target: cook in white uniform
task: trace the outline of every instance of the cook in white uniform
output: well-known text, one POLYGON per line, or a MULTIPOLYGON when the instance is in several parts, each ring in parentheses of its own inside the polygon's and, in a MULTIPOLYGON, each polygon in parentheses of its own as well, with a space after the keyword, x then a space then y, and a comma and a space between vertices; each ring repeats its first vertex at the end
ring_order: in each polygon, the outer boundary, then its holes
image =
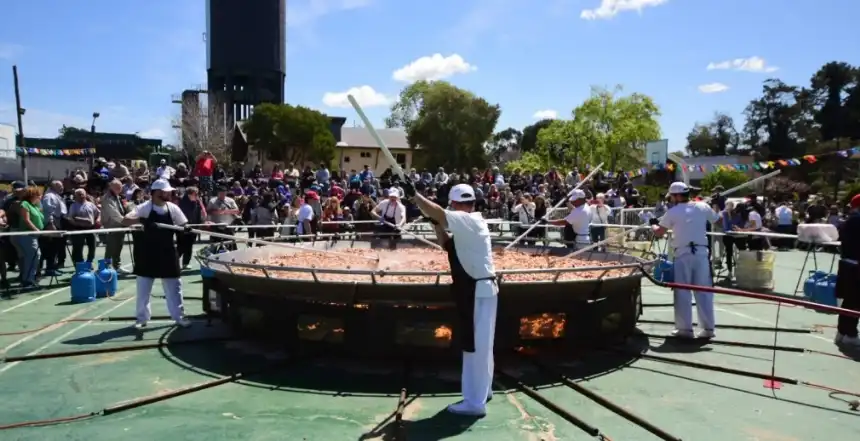
MULTIPOLYGON (((653 228, 656 235, 661 238, 669 229, 673 232, 671 245, 674 250, 674 277, 676 283, 703 286, 713 286, 712 272, 708 256, 706 226, 719 219, 719 214, 705 202, 690 201, 690 189, 684 182, 674 182, 669 188, 669 193, 675 205, 669 210, 653 228)), ((702 329, 697 337, 710 339, 714 337, 715 322, 713 302, 714 293, 674 289, 675 330, 671 335, 686 338, 693 338, 692 305, 692 296, 696 298, 699 325, 702 329)))
POLYGON ((157 223, 170 225, 183 226, 187 224, 188 220, 179 207, 168 200, 173 190, 167 180, 157 179, 150 188, 151 200, 136 206, 134 210, 123 219, 123 225, 129 226, 141 223, 143 227, 142 239, 135 251, 138 257, 134 261, 134 270, 137 286, 136 329, 143 329, 151 317, 151 291, 155 279, 161 279, 169 314, 176 324, 185 328, 191 324, 184 316, 182 288, 179 263, 175 241, 176 231, 158 227, 157 223))
POLYGON ((450 210, 446 210, 417 193, 410 181, 403 184, 404 196, 411 198, 433 225, 439 242, 447 252, 451 270, 452 288, 460 319, 455 332, 463 351, 462 377, 461 381, 463 400, 447 407, 448 411, 457 414, 473 416, 482 416, 486 414, 486 404, 492 396, 492 381, 494 370, 493 348, 498 299, 498 294, 489 229, 480 212, 474 212, 476 196, 471 186, 462 183, 452 187, 449 193, 450 210))
POLYGON ((396 188, 392 187, 388 189, 388 199, 380 202, 371 212, 372 216, 381 220, 382 224, 379 229, 380 233, 384 233, 380 237, 387 237, 389 241, 389 248, 393 250, 397 248, 397 241, 401 238, 400 234, 400 228, 406 223, 406 211, 405 207, 400 201, 400 191, 396 188))
POLYGON ((570 202, 573 207, 568 215, 564 219, 545 221, 547 223, 558 226, 570 225, 574 236, 568 246, 575 249, 585 247, 591 243, 590 232, 590 226, 592 219, 592 208, 587 204, 586 195, 583 190, 576 189, 571 192, 569 198, 570 202))

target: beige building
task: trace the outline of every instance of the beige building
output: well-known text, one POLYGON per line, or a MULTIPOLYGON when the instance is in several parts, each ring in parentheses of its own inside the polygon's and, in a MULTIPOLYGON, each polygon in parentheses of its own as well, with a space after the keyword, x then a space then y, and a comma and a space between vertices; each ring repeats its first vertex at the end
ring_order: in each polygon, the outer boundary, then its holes
MULTIPOLYGON (((338 153, 335 160, 338 169, 348 171, 353 170, 360 171, 367 165, 377 176, 390 166, 381 150, 372 136, 364 127, 341 127, 341 140, 338 144, 338 153)), ((398 129, 376 129, 385 144, 391 152, 400 166, 405 170, 409 170, 413 162, 413 152, 408 144, 405 131, 398 129)))
MULTIPOLYGON (((365 165, 370 167, 377 176, 390 166, 388 162, 372 136, 365 128, 357 127, 342 127, 344 120, 339 118, 338 124, 332 124, 333 134, 339 125, 340 135, 334 137, 341 140, 336 144, 337 152, 332 165, 332 169, 349 171, 353 170, 359 171, 363 169, 365 165)), ((263 154, 247 144, 240 122, 236 126, 233 133, 233 139, 230 147, 233 161, 240 161, 245 163, 244 169, 249 170, 259 163, 265 172, 269 172, 276 161, 267 160, 263 154)), ((399 165, 406 170, 413 166, 413 151, 408 145, 405 132, 399 129, 377 129, 378 133, 394 156, 399 165)), ((310 166, 316 168, 319 164, 308 162, 302 166, 310 166)))

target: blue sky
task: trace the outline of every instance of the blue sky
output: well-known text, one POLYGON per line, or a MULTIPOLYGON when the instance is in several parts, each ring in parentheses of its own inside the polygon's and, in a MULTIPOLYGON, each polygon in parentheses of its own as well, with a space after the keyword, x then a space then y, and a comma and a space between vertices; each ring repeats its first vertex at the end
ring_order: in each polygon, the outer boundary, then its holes
MULTIPOLYGON (((815 69, 833 59, 860 65, 860 45, 853 21, 860 13, 858 0, 601 0, 289 0, 286 101, 357 120, 351 108, 343 107, 343 94, 355 87, 372 121, 380 123, 386 114, 386 104, 413 78, 444 78, 503 106, 499 128, 522 127, 534 121, 538 112, 568 117, 571 110, 589 94, 590 86, 623 84, 626 91, 650 94, 662 108, 661 124, 672 151, 683 149, 685 135, 696 121, 705 121, 716 111, 728 112, 739 120, 745 104, 759 93, 762 80, 775 75, 790 83, 806 85, 815 69)), ((27 110, 23 131, 30 136, 55 136, 61 124, 89 127, 92 112, 99 111, 98 131, 135 132, 171 141, 177 139, 170 123, 179 113, 170 96, 205 82, 205 4, 203 0, 29 0, 5 8, 0 29, 0 122, 14 122, 11 64, 19 65, 23 105, 27 110)))

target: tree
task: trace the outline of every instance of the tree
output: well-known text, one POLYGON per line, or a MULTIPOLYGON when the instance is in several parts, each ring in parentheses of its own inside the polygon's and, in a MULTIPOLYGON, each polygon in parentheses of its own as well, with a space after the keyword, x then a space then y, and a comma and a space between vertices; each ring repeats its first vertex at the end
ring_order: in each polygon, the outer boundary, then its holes
POLYGON ((283 104, 271 104, 267 103, 256 106, 252 115, 246 121, 243 126, 249 144, 263 152, 272 160, 300 164, 310 161, 328 163, 334 159, 336 141, 330 130, 328 117, 320 112, 306 107, 283 104))
POLYGON ((818 124, 822 140, 827 141, 850 136, 851 132, 851 124, 858 121, 851 121, 849 110, 846 106, 846 95, 850 87, 856 86, 858 70, 844 62, 830 62, 821 67, 812 77, 810 81, 810 91, 816 107, 814 121, 818 124))
POLYGON ((659 109, 650 97, 637 93, 625 96, 619 95, 622 90, 621 86, 617 86, 613 91, 593 87, 591 96, 573 111, 574 120, 578 123, 580 136, 590 144, 588 155, 593 162, 605 162, 609 170, 639 168, 644 160, 644 149, 647 142, 660 138, 660 127, 657 119, 660 114, 659 109))
POLYGON ((553 123, 554 119, 543 119, 524 128, 522 134, 521 151, 525 153, 533 151, 537 148, 538 137, 541 130, 548 127, 553 123))
POLYGON ((519 159, 508 162, 504 165, 504 171, 507 173, 511 173, 517 170, 525 172, 538 171, 544 171, 549 169, 551 165, 547 157, 534 152, 525 152, 519 159))
POLYGON ((776 201, 790 201, 795 200, 795 196, 800 197, 805 197, 810 193, 811 187, 804 182, 796 181, 784 176, 778 176, 770 178, 766 181, 765 190, 769 197, 776 201))
POLYGON ((733 119, 729 115, 722 113, 716 113, 712 122, 705 124, 697 123, 687 136, 687 145, 685 149, 691 156, 722 156, 737 153, 740 137, 735 128, 733 119))
POLYGON ((746 182, 750 179, 747 174, 738 170, 718 170, 713 172, 707 173, 700 183, 703 192, 711 192, 717 185, 721 185, 726 189, 733 188, 746 182))
POLYGON ((539 131, 536 152, 548 158, 550 163, 557 165, 562 165, 570 167, 579 167, 585 159, 595 159, 588 156, 591 151, 588 147, 595 139, 595 134, 580 120, 554 120, 550 125, 539 131))
POLYGON ((402 127, 407 132, 407 140, 412 148, 420 147, 427 162, 451 169, 458 169, 485 166, 488 161, 485 144, 490 141, 501 113, 500 107, 490 103, 468 91, 457 87, 445 81, 419 81, 404 88, 400 93, 399 100, 392 105, 390 114, 386 121, 387 127, 402 127))
POLYGON ((817 136, 811 114, 813 98, 809 90, 788 85, 777 79, 769 79, 764 82, 762 96, 750 102, 744 112, 747 119, 744 128, 744 136, 746 145, 763 159, 772 160, 802 156, 808 146, 816 141, 817 136))
MULTIPOLYGON (((858 79, 858 70, 845 62, 830 62, 821 67, 810 79, 810 94, 814 102, 815 107, 813 119, 818 126, 821 140, 834 150, 840 150, 850 142, 849 137, 857 132, 855 128, 860 122, 860 118, 852 118, 852 113, 847 104, 852 104, 847 100, 850 88, 856 88, 858 79)), ((854 174, 851 165, 840 158, 829 158, 819 164, 817 177, 833 185, 833 200, 837 198, 840 184, 847 175, 854 174)), ((815 150, 821 150, 819 145, 815 150)))
POLYGON ((58 131, 58 139, 74 139, 89 138, 91 134, 90 130, 69 126, 63 125, 58 131))
POLYGON ((209 151, 215 157, 218 162, 226 164, 230 163, 229 145, 233 128, 225 125, 224 115, 213 105, 211 109, 206 100, 200 100, 200 94, 195 94, 186 98, 181 105, 180 116, 174 122, 173 127, 178 129, 178 138, 181 143, 181 147, 189 161, 193 161, 198 155, 205 151, 209 151))
POLYGON ((493 162, 498 163, 503 161, 507 157, 520 152, 520 148, 523 134, 518 130, 513 128, 508 128, 493 135, 492 139, 487 146, 487 152, 493 162))

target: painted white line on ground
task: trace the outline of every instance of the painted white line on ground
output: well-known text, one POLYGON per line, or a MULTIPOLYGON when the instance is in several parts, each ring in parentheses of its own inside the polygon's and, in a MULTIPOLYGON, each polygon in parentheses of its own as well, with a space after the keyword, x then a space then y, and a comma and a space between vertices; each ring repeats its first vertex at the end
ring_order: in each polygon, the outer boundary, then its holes
POLYGON ((10 350, 38 336, 55 330, 67 324, 67 321, 75 318, 93 309, 99 305, 92 305, 86 308, 83 308, 74 312, 68 316, 53 324, 41 330, 26 335, 2 349, 1 354, 5 354, 10 350))
MULTIPOLYGON (((0 311, 0 314, 2 314, 18 309, 22 307, 33 303, 37 301, 54 295, 65 290, 70 288, 70 286, 66 286, 57 289, 53 291, 28 300, 0 311)), ((124 269, 131 264, 127 264, 120 267, 124 269)))
MULTIPOLYGON (((719 308, 715 308, 715 311, 725 312, 733 315, 760 323, 769 325, 770 326, 774 326, 774 322, 765 320, 729 309, 724 307, 719 308)), ((828 342, 832 342, 831 339, 815 334, 809 333, 811 334, 802 334, 804 335, 828 342)))
MULTIPOLYGON (((42 346, 27 354, 29 356, 38 354, 54 345, 76 332, 82 329, 91 323, 98 320, 123 306, 130 301, 135 299, 137 297, 130 297, 103 312, 99 314, 91 320, 85 322, 42 346)), ((19 364, 21 362, 14 362, 4 365, 0 370, 0 375, 13 367, 19 364)))

